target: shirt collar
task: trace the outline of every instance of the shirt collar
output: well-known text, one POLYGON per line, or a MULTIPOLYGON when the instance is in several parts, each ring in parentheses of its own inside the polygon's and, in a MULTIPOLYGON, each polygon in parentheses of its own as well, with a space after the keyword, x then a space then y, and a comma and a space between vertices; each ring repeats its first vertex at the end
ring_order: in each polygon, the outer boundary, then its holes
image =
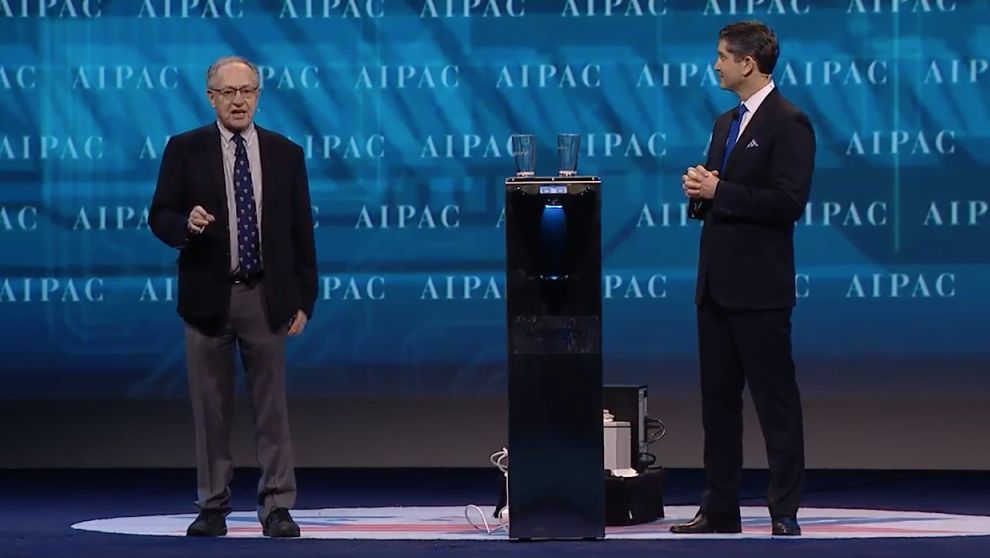
POLYGON ((775 85, 772 79, 766 85, 747 99, 742 104, 746 105, 747 111, 751 114, 755 113, 756 111, 774 89, 775 85))
MULTIPOLYGON (((245 146, 250 146, 253 142, 256 136, 256 129, 252 121, 247 128, 240 133, 245 141, 245 146)), ((224 145, 230 144, 234 135, 234 132, 228 129, 217 119, 217 126, 219 129, 224 145)))

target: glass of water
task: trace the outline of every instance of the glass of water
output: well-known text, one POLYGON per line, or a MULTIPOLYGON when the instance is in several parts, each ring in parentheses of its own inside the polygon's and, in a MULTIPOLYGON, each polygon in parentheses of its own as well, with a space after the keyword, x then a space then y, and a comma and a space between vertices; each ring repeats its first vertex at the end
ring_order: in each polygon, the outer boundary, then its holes
POLYGON ((535 143, 534 136, 529 134, 513 134, 511 137, 511 147, 516 169, 516 176, 521 177, 531 177, 535 175, 535 143))
POLYGON ((579 134, 569 133, 561 133, 557 135, 557 146, 559 162, 559 176, 575 176, 577 173, 577 165, 581 142, 581 138, 579 134))

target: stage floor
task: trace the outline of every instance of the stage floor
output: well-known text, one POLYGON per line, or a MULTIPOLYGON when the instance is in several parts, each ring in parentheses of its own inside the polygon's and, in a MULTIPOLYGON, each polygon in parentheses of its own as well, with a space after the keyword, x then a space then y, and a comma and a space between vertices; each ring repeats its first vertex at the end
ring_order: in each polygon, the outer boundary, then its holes
MULTIPOLYGON (((740 535, 698 537, 670 535, 668 525, 693 515, 703 482, 699 471, 669 470, 665 519, 654 524, 608 529, 605 541, 510 543, 504 530, 478 531, 465 521, 465 505, 474 503, 489 512, 498 495, 499 476, 495 470, 299 470, 300 497, 293 514, 303 529, 303 541, 262 541, 252 501, 257 470, 237 470, 233 487, 235 512, 228 519, 229 537, 204 541, 180 536, 193 516, 194 474, 191 470, 125 470, 0 471, 0 557, 211 556, 396 556, 450 556, 485 555, 542 556, 559 552, 580 556, 780 556, 823 557, 888 556, 900 558, 990 556, 990 472, 895 472, 809 471, 804 508, 799 516, 805 536, 795 539, 771 539, 763 495, 766 472, 748 470, 744 476, 744 532, 740 535)), ((471 512, 475 524, 481 524, 479 515, 471 512)))

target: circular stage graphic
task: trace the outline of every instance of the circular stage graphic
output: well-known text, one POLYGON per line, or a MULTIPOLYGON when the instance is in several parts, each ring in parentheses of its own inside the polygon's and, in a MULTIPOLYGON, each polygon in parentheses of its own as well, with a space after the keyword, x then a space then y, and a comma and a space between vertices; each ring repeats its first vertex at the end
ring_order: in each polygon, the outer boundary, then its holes
MULTIPOLYGON (((303 538, 328 539, 456 540, 506 540, 509 536, 503 528, 487 533, 477 511, 469 512, 472 522, 468 523, 463 506, 422 507, 344 508, 312 510, 293 510, 292 514, 301 527, 303 538)), ((806 508, 798 515, 804 536, 796 539, 983 536, 990 535, 990 517, 932 513, 858 509, 806 508)), ((666 518, 652 523, 625 527, 607 527, 605 539, 695 539, 770 538, 770 522, 765 507, 742 507, 743 533, 734 535, 675 535, 668 532, 669 525, 690 519, 697 510, 697 506, 667 506, 665 510, 666 518)), ((75 529, 107 533, 159 536, 183 536, 195 513, 91 520, 72 525, 75 529)), ((263 537, 255 512, 234 512, 227 517, 228 537, 263 537)), ((498 524, 491 517, 492 507, 481 507, 493 528, 498 524)))

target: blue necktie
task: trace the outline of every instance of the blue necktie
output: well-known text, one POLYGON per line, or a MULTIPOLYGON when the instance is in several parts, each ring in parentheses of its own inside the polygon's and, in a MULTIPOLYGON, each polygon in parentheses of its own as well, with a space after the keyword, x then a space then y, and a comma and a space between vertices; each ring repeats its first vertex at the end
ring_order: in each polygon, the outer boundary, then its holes
POLYGON ((253 183, 245 145, 245 139, 239 134, 234 134, 233 139, 236 145, 234 167, 234 192, 236 203, 236 216, 238 243, 238 269, 243 274, 257 273, 261 271, 260 251, 260 241, 257 220, 257 212, 253 190, 253 183))
POLYGON ((747 109, 746 104, 740 104, 738 109, 731 123, 725 145, 722 164, 720 168, 720 173, 723 173, 729 156, 738 138, 742 118, 747 109))

